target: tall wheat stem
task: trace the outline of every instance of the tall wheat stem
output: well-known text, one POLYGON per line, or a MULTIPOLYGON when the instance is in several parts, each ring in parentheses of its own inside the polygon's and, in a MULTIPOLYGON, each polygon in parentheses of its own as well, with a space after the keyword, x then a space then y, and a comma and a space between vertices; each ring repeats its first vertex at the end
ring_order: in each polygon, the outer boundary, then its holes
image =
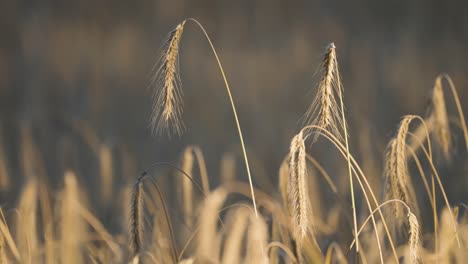
MULTIPOLYGON (((346 119, 345 118, 344 107, 342 91, 341 87, 339 87, 339 93, 341 112, 343 123, 344 136, 345 142, 346 152, 346 156, 348 167, 348 173, 350 184, 350 188, 352 204, 353 216, 353 220, 355 233, 356 247, 356 253, 359 253, 359 243, 358 236, 357 231, 358 233, 357 218, 355 200, 353 181, 351 166, 350 155, 348 138, 347 127, 346 119)), ((341 82, 337 82, 340 84, 341 86, 341 82)))
POLYGON ((236 109, 229 85, 221 63, 215 48, 209 36, 203 26, 195 18, 189 18, 185 21, 192 21, 199 26, 206 38, 209 43, 218 65, 223 78, 233 112, 238 132, 243 154, 244 160, 246 167, 250 188, 255 215, 258 217, 255 195, 252 180, 249 163, 245 146, 242 132, 236 109))

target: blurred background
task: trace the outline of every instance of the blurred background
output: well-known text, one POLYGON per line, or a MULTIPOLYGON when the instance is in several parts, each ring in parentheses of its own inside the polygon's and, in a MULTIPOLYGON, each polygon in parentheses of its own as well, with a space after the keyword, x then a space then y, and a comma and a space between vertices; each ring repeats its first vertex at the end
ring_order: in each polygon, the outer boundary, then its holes
MULTIPOLYGON (((224 152, 239 153, 239 143, 227 95, 216 63, 205 38, 193 23, 186 26, 180 49, 180 72, 184 93, 184 121, 187 129, 183 137, 152 136, 149 126, 152 90, 149 86, 153 67, 168 33, 187 17, 194 17, 203 24, 218 51, 232 89, 254 172, 255 184, 276 196, 277 171, 288 150, 291 138, 300 127, 300 120, 315 96, 319 78, 316 74, 325 47, 330 41, 336 44, 345 93, 352 152, 363 164, 373 182, 380 183, 385 146, 396 131, 401 117, 406 114, 425 115, 435 77, 444 71, 452 77, 459 92, 464 110, 468 112, 468 7, 460 1, 371 1, 285 1, 263 0, 215 1, 211 0, 191 1, 176 0, 84 1, 0 1, 0 126, 3 154, 10 175, 12 192, 19 189, 24 178, 22 151, 30 144, 43 160, 42 172, 47 174, 52 186, 61 186, 63 171, 69 167, 76 171, 82 183, 92 186, 98 182, 99 164, 94 146, 105 144, 113 155, 116 178, 122 181, 133 181, 141 170, 158 161, 177 162, 185 145, 198 144, 204 152, 213 186, 219 182, 220 163, 224 152)), ((468 198, 467 157, 461 132, 455 129, 456 155, 451 166, 440 165, 452 202, 458 203, 468 198)), ((347 181, 335 174, 343 172, 333 164, 343 164, 330 144, 320 143, 310 150, 342 181, 342 190, 346 193, 347 181)), ((447 93, 449 114, 457 116, 451 96, 447 93)), ((238 176, 245 179, 244 168, 238 154, 238 176)), ((11 204, 12 199, 2 196, 2 204, 11 204)))

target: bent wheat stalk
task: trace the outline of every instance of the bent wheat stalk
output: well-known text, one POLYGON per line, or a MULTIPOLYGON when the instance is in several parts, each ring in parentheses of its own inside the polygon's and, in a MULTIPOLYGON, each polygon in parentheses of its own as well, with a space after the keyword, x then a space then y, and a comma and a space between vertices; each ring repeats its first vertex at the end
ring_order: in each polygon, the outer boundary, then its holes
MULTIPOLYGON (((358 236, 362 232, 367 223, 371 220, 373 215, 379 211, 380 211, 382 207, 387 205, 396 203, 402 205, 408 211, 407 216, 410 228, 409 229, 409 248, 411 259, 411 263, 420 263, 420 256, 419 252, 420 244, 420 232, 419 223, 416 216, 411 210, 408 204, 401 200, 397 199, 392 199, 384 202, 374 209, 367 218, 362 225, 358 232, 358 236)), ((354 240, 348 248, 352 248, 355 242, 354 240)))
POLYGON ((164 52, 160 61, 161 65, 156 73, 152 83, 157 82, 159 87, 154 94, 154 100, 151 120, 151 124, 153 131, 159 131, 161 126, 168 127, 172 126, 173 130, 180 135, 183 130, 183 125, 180 118, 182 111, 181 89, 180 80, 177 70, 177 65, 179 46, 184 28, 186 22, 191 21, 195 23, 202 31, 207 40, 214 55, 223 79, 233 113, 241 145, 249 181, 253 206, 255 211, 255 215, 258 216, 255 196, 247 153, 239 120, 229 84, 218 55, 214 46, 208 34, 202 25, 196 19, 188 18, 180 23, 170 35, 165 47, 164 52))
MULTIPOLYGON (((350 183, 350 189, 352 205, 354 230, 354 235, 357 242, 357 216, 352 173, 349 148, 348 135, 343 99, 343 88, 339 71, 335 43, 330 43, 327 47, 323 61, 323 71, 324 73, 320 82, 318 94, 309 108, 306 113, 305 118, 307 125, 316 125, 328 130, 342 142, 344 138, 344 143, 346 150, 346 156, 348 168, 348 175, 350 183), (339 107, 334 96, 338 96, 340 103, 339 107), (343 131, 343 136, 340 131, 340 126, 343 131)), ((359 243, 356 244, 356 252, 359 253, 359 243)), ((314 137, 313 141, 317 141, 318 135, 317 133, 314 137)))

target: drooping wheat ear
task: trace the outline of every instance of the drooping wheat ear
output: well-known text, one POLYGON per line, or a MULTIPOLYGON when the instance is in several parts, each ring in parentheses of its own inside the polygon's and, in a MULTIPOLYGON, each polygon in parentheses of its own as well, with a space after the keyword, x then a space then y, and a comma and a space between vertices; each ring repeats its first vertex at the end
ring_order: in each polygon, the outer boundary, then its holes
POLYGON ((172 32, 161 60, 162 62, 152 82, 161 83, 160 89, 156 89, 154 96, 151 123, 154 131, 158 131, 161 123, 167 127, 171 127, 176 133, 181 134, 183 130, 183 125, 181 121, 182 106, 181 97, 182 92, 180 88, 180 79, 176 70, 178 49, 184 26, 187 21, 191 21, 197 25, 202 31, 207 40, 214 55, 224 82, 226 90, 233 113, 242 149, 246 169, 248 177, 254 210, 256 215, 258 215, 252 177, 242 132, 234 101, 228 81, 220 60, 215 48, 208 34, 202 24, 195 19, 191 18, 187 18, 172 32))
POLYGON ((293 229, 295 238, 299 242, 310 232, 310 222, 311 218, 310 211, 311 210, 309 201, 307 188, 306 153, 304 140, 302 131, 293 138, 290 146, 289 161, 289 166, 288 195, 288 201, 291 212, 293 229))
MULTIPOLYGON (((413 116, 405 116, 401 122, 396 138, 392 139, 389 144, 387 149, 385 169, 384 173, 385 175, 385 200, 398 199, 409 205, 412 211, 417 215, 419 215, 418 211, 418 207, 408 170, 407 163, 406 142, 406 138, 409 131, 409 126, 411 122, 415 117, 413 116)), ((403 207, 399 204, 393 203, 392 209, 394 210, 395 215, 391 216, 400 224, 404 222, 403 220, 405 216, 403 207)))
POLYGON ((200 228, 196 238, 198 242, 196 251, 197 258, 203 259, 212 262, 218 262, 221 248, 221 238, 217 231, 218 227, 219 211, 224 203, 228 193, 224 188, 220 187, 211 192, 205 199, 199 215, 199 222, 200 228))
POLYGON ((134 185, 131 200, 130 226, 129 236, 130 244, 132 251, 134 256, 139 253, 143 245, 144 220, 143 209, 143 197, 144 195, 143 180, 147 173, 143 173, 137 180, 134 185))
POLYGON ((447 112, 446 108, 444 95, 441 82, 441 77, 438 77, 435 82, 433 90, 432 99, 433 108, 431 114, 431 116, 435 139, 438 143, 442 150, 443 155, 447 160, 450 158, 450 154, 452 147, 451 131, 450 130, 447 112))
MULTIPOLYGON (((341 83, 336 54, 336 48, 333 42, 327 46, 323 59, 323 65, 322 69, 323 73, 319 85, 318 92, 313 102, 307 111, 304 119, 307 125, 314 124, 329 130, 339 139, 344 139, 339 128, 343 126, 343 121, 340 113, 339 106, 336 100, 336 95, 340 96, 342 87, 341 83)), ((314 136, 315 141, 318 136, 314 136)))
POLYGON ((39 243, 37 231, 37 209, 38 187, 37 180, 34 178, 30 178, 22 191, 19 202, 18 207, 18 217, 16 223, 16 242, 20 253, 23 259, 30 260, 35 253, 30 251, 38 248, 39 243))
MULTIPOLYGON (((193 223, 193 184, 189 179, 185 177, 181 177, 182 181, 183 208, 185 221, 188 227, 192 227, 193 223)), ((189 175, 192 175, 194 161, 193 150, 191 146, 188 146, 184 151, 181 164, 182 166, 182 170, 189 175)))
MULTIPOLYGON (((351 160, 348 139, 348 133, 345 115, 343 89, 340 76, 336 52, 336 48, 334 43, 330 43, 327 47, 323 60, 323 74, 319 84, 319 90, 313 102, 306 113, 305 118, 307 125, 316 125, 330 131, 336 138, 344 143, 346 148, 346 154, 348 169, 353 216, 354 231, 357 241, 357 216, 355 199, 354 194, 354 188, 351 165, 351 160), (340 100, 338 105, 336 97, 340 100)), ((319 133, 313 136, 313 142, 317 140, 319 133)), ((359 242, 356 245, 356 252, 359 252, 359 242)))
POLYGON ((250 224, 248 229, 247 242, 247 254, 244 263, 261 264, 268 264, 269 260, 267 252, 268 234, 268 229, 266 223, 262 217, 257 217, 254 215, 250 215, 250 224))
POLYGON ((86 226, 82 217, 79 212, 80 202, 80 192, 77 180, 74 172, 70 171, 66 171, 64 177, 64 188, 60 206, 61 221, 60 224, 60 236, 61 246, 59 255, 60 255, 61 262, 72 263, 84 263, 84 256, 81 248, 86 238, 86 226), (73 233, 69 231, 73 229, 73 233))
POLYGON ((224 244, 222 260, 221 263, 226 264, 234 264, 241 263, 242 250, 245 232, 248 225, 249 217, 252 211, 244 207, 239 207, 234 210, 230 211, 228 217, 228 229, 226 237, 224 244))
POLYGON ((172 132, 178 135, 182 134, 184 127, 181 117, 183 104, 182 97, 181 83, 178 71, 178 60, 179 46, 186 21, 184 19, 170 34, 164 46, 164 50, 158 63, 160 64, 152 81, 152 85, 156 85, 156 89, 153 95, 153 105, 151 119, 151 125, 153 133, 161 132, 161 129, 168 129, 168 132, 172 132))
POLYGON ((438 260, 442 263, 450 263, 450 259, 454 259, 456 249, 457 249, 455 240, 453 239, 454 235, 452 224, 453 218, 450 212, 450 208, 444 207, 441 212, 439 218, 440 227, 438 231, 439 232, 438 236, 440 240, 437 251, 439 255, 438 260))
POLYGON ((419 251, 420 239, 420 232, 419 223, 417 217, 410 211, 408 212, 409 232, 409 247, 410 263, 416 264, 420 263, 420 255, 419 251))

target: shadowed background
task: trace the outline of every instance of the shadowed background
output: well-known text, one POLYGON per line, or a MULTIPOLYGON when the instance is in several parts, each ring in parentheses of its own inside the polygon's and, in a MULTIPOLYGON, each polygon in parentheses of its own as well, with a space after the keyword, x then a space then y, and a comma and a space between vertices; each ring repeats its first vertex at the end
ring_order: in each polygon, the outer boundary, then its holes
MULTIPOLYGON (((324 47, 330 42, 335 42, 345 91, 345 102, 349 122, 352 153, 368 167, 382 168, 385 145, 395 133, 401 117, 406 114, 425 114, 434 80, 439 73, 446 72, 452 77, 459 92, 464 110, 468 111, 467 67, 468 61, 468 7, 458 1, 373 1, 362 0, 350 2, 328 1, 179 1, 137 1, 3 1, 0 5, 0 110, 1 134, 10 170, 17 189, 23 180, 20 156, 21 135, 31 134, 44 160, 45 170, 53 185, 60 186, 64 168, 71 167, 77 172, 81 181, 97 183, 99 162, 94 158, 74 124, 81 123, 102 142, 110 146, 113 153, 126 153, 133 162, 130 176, 124 170, 116 169, 121 179, 133 180, 139 171, 158 161, 176 162, 185 144, 199 144, 206 155, 212 186, 219 182, 219 164, 223 153, 230 151, 239 152, 239 143, 232 113, 216 62, 200 30, 192 24, 186 26, 180 49, 180 72, 184 93, 184 120, 187 130, 181 138, 153 137, 149 128, 152 90, 149 86, 153 66, 168 34, 183 18, 194 17, 204 25, 218 51, 232 89, 253 168, 254 181, 269 193, 276 193, 276 187, 278 166, 287 153, 291 138, 300 126, 300 120, 315 96, 318 79, 317 73, 324 47)), ((452 202, 457 203, 467 199, 466 155, 460 131, 455 131, 456 157, 451 166, 442 165, 442 174, 452 202)), ((310 152, 321 157, 333 173, 345 173, 334 166, 338 162, 343 165, 329 145, 320 144, 310 152)), ((245 179, 243 164, 238 158, 238 176, 245 179)), ((379 183, 383 175, 368 173, 371 181, 379 183)), ((457 115, 452 103, 448 103, 450 115, 457 115)), ((342 182, 340 190, 347 193, 347 182, 342 182)), ((2 203, 12 203, 13 199, 5 198, 2 203)))

